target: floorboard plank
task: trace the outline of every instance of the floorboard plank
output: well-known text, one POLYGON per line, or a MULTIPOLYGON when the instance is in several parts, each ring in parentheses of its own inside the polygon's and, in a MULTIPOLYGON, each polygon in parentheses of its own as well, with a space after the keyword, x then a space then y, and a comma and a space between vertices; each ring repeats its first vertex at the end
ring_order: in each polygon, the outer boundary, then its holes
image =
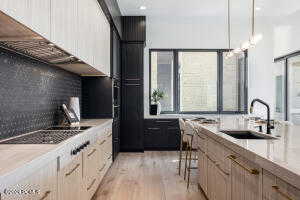
POLYGON ((204 196, 198 190, 196 182, 196 170, 192 170, 191 179, 191 185, 189 189, 186 188, 186 183, 183 179, 183 176, 178 175, 178 152, 156 151, 148 151, 144 153, 120 153, 117 159, 104 178, 92 200, 205 200, 204 196))

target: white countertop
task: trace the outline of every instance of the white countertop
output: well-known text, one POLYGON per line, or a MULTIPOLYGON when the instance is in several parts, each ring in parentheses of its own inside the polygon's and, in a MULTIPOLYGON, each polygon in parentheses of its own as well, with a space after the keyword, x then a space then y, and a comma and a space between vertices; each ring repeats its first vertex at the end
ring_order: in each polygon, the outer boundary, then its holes
POLYGON ((110 119, 91 119, 89 120, 82 120, 78 126, 91 126, 93 127, 64 141, 58 144, 0 144, 0 183, 4 183, 7 177, 12 174, 17 170, 22 169, 25 175, 28 170, 40 167, 46 163, 55 159, 56 159, 59 154, 63 152, 65 145, 73 145, 73 143, 80 142, 80 140, 90 134, 94 134, 100 128, 109 124, 114 120, 110 119))
POLYGON ((273 129, 272 136, 281 136, 277 139, 273 140, 256 140, 250 139, 246 140, 236 139, 227 135, 224 133, 220 132, 220 130, 224 130, 237 129, 243 130, 248 129, 248 126, 244 124, 239 124, 237 120, 233 120, 229 118, 221 119, 221 123, 217 125, 199 124, 205 131, 206 134, 211 137, 223 144, 227 147, 244 157, 257 163, 263 168, 278 176, 283 179, 297 187, 300 188, 300 126, 286 125, 284 126, 276 132, 273 129))
POLYGON ((211 118, 226 116, 239 116, 243 114, 233 114, 235 115, 227 114, 195 114, 161 114, 159 115, 145 115, 144 118, 147 119, 171 119, 184 118, 188 119, 200 117, 211 118))

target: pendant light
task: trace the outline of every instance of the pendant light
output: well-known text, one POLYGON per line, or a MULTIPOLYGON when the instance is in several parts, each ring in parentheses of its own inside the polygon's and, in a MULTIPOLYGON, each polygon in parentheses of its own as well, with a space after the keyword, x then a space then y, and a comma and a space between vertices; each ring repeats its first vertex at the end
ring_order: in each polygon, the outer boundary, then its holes
POLYGON ((254 48, 259 41, 263 38, 262 34, 259 34, 255 35, 255 0, 252 0, 251 20, 251 34, 250 39, 242 43, 241 47, 235 49, 234 52, 236 54, 238 54, 249 49, 250 48, 254 48))
POLYGON ((231 20, 230 5, 230 0, 227 0, 227 16, 228 14, 227 18, 228 32, 228 51, 225 57, 225 59, 229 59, 230 57, 234 56, 234 52, 231 49, 231 20))

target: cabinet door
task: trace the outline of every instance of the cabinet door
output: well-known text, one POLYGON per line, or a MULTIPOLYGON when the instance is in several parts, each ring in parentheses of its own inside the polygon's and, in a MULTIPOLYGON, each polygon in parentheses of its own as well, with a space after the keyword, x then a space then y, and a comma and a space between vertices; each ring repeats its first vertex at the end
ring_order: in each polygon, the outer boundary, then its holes
POLYGON ((202 150, 198 150, 198 182, 200 186, 206 195, 207 195, 207 158, 202 150))
POLYGON ((168 140, 168 148, 171 150, 179 150, 180 144, 180 129, 177 127, 169 127, 169 125, 166 129, 167 132, 166 132, 168 140))
POLYGON ((121 126, 122 126, 121 130, 123 130, 121 134, 121 149, 125 151, 139 151, 143 150, 143 117, 142 112, 143 106, 143 87, 141 84, 133 83, 125 83, 122 87, 123 92, 122 97, 122 117, 121 126))
POLYGON ((216 182, 216 171, 214 163, 209 159, 207 159, 207 196, 209 200, 217 200, 216 197, 216 193, 219 191, 216 191, 216 186, 215 188, 216 182))
POLYGON ((123 50, 122 55, 123 60, 122 63, 124 63, 124 67, 122 67, 122 75, 124 80, 130 80, 137 81, 142 80, 143 76, 143 62, 144 48, 143 44, 127 44, 122 46, 123 50))
POLYGON ((216 200, 231 200, 231 185, 230 174, 226 172, 221 168, 220 169, 220 165, 216 164, 215 167, 215 186, 214 190, 216 191, 215 194, 216 200))
POLYGON ((79 40, 84 40, 84 38, 77 38, 77 33, 78 27, 77 29, 78 23, 77 19, 78 11, 78 0, 51 0, 51 41, 73 55, 77 55, 77 47, 76 42, 79 40))
POLYGON ((49 40, 52 38, 50 38, 51 32, 51 5, 50 0, 42 0, 44 1, 38 0, 30 0, 29 2, 29 6, 30 10, 28 11, 30 14, 30 23, 29 28, 30 28, 41 35, 42 36, 49 40))
POLYGON ((31 24, 31 15, 29 11, 30 9, 30 0, 21 0, 23 1, 15 0, 1 0, 0 3, 0 10, 3 12, 16 20, 21 23, 28 26, 31 24))
POLYGON ((78 19, 77 17, 78 23, 78 30, 77 34, 78 42, 78 50, 76 55, 82 60, 88 64, 92 66, 94 65, 93 46, 94 40, 93 42, 94 31, 93 33, 94 27, 92 26, 96 26, 91 21, 93 14, 90 10, 94 10, 94 0, 78 0, 78 19))
POLYGON ((121 43, 116 31, 114 29, 112 32, 111 38, 112 36, 112 62, 113 78, 121 80, 121 43))
POLYGON ((263 200, 286 200, 290 199, 295 200, 300 200, 300 190, 293 186, 289 184, 265 170, 263 172, 263 200))
POLYGON ((84 191, 87 196, 87 199, 91 199, 91 198, 95 192, 98 186, 98 181, 97 170, 98 170, 97 166, 99 162, 100 157, 99 159, 100 154, 96 144, 94 144, 85 151, 83 153, 83 167, 84 187, 84 191))
POLYGON ((96 10, 95 11, 95 15, 94 19, 96 20, 94 24, 95 29, 94 34, 94 57, 95 67, 100 71, 109 76, 110 76, 110 48, 111 43, 110 36, 110 26, 97 0, 94 0, 96 5, 95 6, 96 10))
POLYGON ((48 200, 57 200, 57 159, 45 165, 45 166, 40 169, 37 169, 35 173, 30 175, 23 180, 17 183, 10 187, 6 188, 0 192, 1 196, 0 197, 1 200, 41 200, 39 199, 48 200), (9 191, 23 191, 28 194, 13 194, 9 191))
POLYGON ((60 200, 65 200, 69 199, 76 200, 82 200, 84 196, 83 189, 82 162, 82 154, 80 154, 74 158, 71 163, 70 163, 64 167, 63 167, 59 173, 59 187, 60 200))
POLYGON ((147 150, 154 150, 160 148, 162 148, 164 145, 164 141, 166 138, 166 136, 164 140, 164 137, 163 129, 162 129, 159 127, 148 127, 145 129, 144 140, 144 148, 147 150))
POLYGON ((255 164, 241 157, 235 159, 236 162, 232 161, 231 164, 231 178, 232 196, 232 200, 258 200, 262 199, 262 193, 261 188, 262 176, 261 169, 255 164), (255 170, 259 173, 252 173, 248 170, 255 170))

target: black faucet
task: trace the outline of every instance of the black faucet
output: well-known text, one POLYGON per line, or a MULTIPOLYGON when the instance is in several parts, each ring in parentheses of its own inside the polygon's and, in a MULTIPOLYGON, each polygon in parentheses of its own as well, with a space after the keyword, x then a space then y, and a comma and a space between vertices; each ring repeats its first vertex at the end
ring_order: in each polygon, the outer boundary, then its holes
POLYGON ((255 102, 258 102, 266 106, 267 110, 267 134, 271 134, 271 129, 274 129, 274 126, 271 125, 270 120, 270 108, 268 104, 262 100, 260 99, 253 99, 251 103, 250 112, 251 113, 253 113, 253 107, 255 102))

